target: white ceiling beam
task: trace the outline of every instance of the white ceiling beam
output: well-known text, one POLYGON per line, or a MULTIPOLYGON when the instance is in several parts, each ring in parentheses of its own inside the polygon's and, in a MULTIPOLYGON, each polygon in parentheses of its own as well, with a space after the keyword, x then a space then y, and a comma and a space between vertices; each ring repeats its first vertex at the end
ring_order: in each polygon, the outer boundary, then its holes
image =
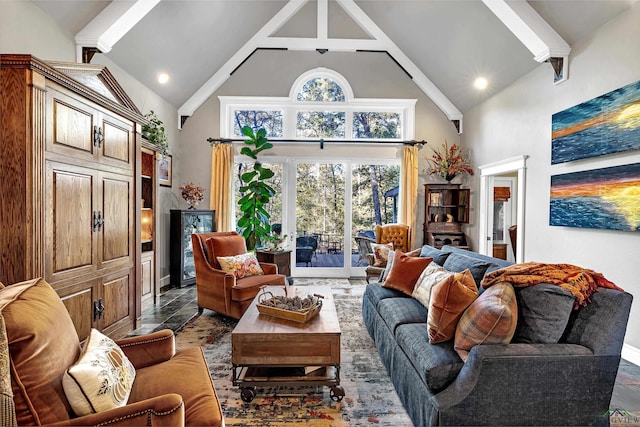
POLYGON ((117 42, 151 10, 162 0, 137 0, 135 1, 113 1, 104 9, 75 36, 77 62, 82 62, 82 47, 97 48, 100 52, 105 53, 109 52, 117 42))
POLYGON ((317 39, 322 40, 326 40, 328 37, 328 0, 317 0, 317 39))
POLYGON ((354 52, 360 50, 381 50, 381 43, 375 40, 363 39, 335 39, 327 38, 323 39, 309 38, 270 37, 259 45, 263 48, 285 48, 289 50, 297 50, 301 51, 310 50, 324 50, 350 52, 354 52))
POLYGON ((351 0, 337 0, 337 2, 347 13, 372 39, 328 39, 328 0, 317 0, 317 38, 271 37, 271 35, 284 25, 291 17, 297 13, 308 0, 290 0, 281 10, 238 51, 193 95, 178 109, 179 129, 187 118, 192 115, 230 76, 232 72, 258 48, 274 48, 305 51, 357 51, 361 50, 372 51, 386 51, 411 77, 417 85, 455 125, 460 133, 462 130, 462 114, 426 76, 378 26, 351 0))
POLYGON ((268 36, 279 29, 306 4, 308 0, 291 0, 275 15, 243 46, 195 93, 178 109, 179 128, 181 129, 185 118, 191 116, 230 76, 233 71, 266 40, 268 36))
POLYGON ((525 1, 487 0, 482 0, 485 4, 525 46, 533 55, 536 62, 551 62, 555 72, 554 83, 560 83, 568 78, 568 59, 571 49, 567 42, 525 1))
POLYGON ((437 105, 439 109, 445 113, 449 120, 454 121, 460 133, 462 131, 461 122, 463 115, 449 100, 427 77, 393 41, 389 38, 353 0, 336 0, 340 5, 349 15, 353 19, 372 37, 381 44, 380 49, 386 50, 407 72, 422 91, 437 105))

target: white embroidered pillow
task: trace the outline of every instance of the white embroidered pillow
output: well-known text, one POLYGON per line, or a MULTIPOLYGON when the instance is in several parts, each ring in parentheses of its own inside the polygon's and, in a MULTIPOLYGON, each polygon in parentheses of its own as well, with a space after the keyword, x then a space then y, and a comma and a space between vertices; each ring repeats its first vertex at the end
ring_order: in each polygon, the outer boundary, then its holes
POLYGON ((264 273, 254 253, 249 252, 244 254, 225 257, 216 257, 223 271, 234 275, 239 279, 250 276, 263 275, 264 273))
POLYGON ((449 271, 433 262, 424 269, 417 281, 412 294, 412 297, 416 299, 428 309, 430 301, 431 288, 435 285, 455 273, 449 271))
POLYGON ((107 410, 126 405, 128 400, 135 377, 135 369, 117 344, 112 340, 93 328, 77 362, 66 371, 62 380, 64 392, 73 410, 78 417, 107 410))

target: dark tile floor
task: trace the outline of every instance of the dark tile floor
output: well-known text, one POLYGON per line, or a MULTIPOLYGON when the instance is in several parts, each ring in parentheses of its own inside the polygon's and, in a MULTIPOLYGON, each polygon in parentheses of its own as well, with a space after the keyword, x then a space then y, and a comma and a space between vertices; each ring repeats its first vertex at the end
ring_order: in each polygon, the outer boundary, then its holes
MULTIPOLYGON (((197 306, 195 285, 182 288, 175 288, 167 290, 161 295, 159 304, 143 310, 141 327, 133 331, 130 335, 140 335, 167 328, 175 331, 179 329, 197 313, 197 306)), ((611 409, 623 409, 640 419, 640 367, 622 359, 620 365, 611 403, 611 409)), ((359 285, 365 283, 360 278, 353 281, 359 285)))

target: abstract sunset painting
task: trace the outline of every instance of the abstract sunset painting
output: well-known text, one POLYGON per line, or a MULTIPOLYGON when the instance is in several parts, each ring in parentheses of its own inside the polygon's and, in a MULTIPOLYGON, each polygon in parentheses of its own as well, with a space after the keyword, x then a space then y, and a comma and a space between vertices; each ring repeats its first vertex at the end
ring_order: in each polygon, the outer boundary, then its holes
POLYGON ((640 149, 640 81, 638 81, 552 115, 552 158, 551 163, 555 164, 624 151, 640 149))
POLYGON ((627 231, 640 231, 640 163, 551 176, 550 221, 550 225, 589 228, 609 229, 627 231))

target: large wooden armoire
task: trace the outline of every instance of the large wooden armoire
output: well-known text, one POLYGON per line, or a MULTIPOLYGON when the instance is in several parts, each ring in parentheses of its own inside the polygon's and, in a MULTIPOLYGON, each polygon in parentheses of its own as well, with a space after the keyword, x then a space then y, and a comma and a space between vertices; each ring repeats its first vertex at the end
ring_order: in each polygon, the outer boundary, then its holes
POLYGON ((91 328, 96 328, 113 337, 119 337, 135 327, 140 315, 140 251, 139 176, 140 159, 139 138, 140 125, 145 119, 107 69, 99 65, 45 62, 29 55, 4 55, 0 56, 1 117, 0 138, 0 228, 0 281, 8 284, 43 276, 58 292, 70 314, 82 341, 89 335, 91 328))

